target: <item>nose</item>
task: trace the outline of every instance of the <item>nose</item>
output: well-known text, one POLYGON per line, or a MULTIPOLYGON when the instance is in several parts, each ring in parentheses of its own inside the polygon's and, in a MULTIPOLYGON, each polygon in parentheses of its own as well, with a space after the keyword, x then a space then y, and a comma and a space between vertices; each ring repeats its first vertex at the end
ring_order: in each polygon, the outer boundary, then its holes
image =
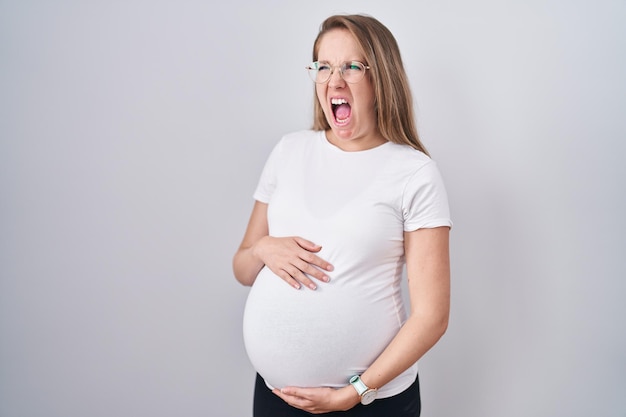
POLYGON ((339 68, 335 68, 332 72, 330 78, 328 82, 329 83, 329 87, 334 88, 340 88, 344 86, 345 82, 341 74, 341 72, 339 68))

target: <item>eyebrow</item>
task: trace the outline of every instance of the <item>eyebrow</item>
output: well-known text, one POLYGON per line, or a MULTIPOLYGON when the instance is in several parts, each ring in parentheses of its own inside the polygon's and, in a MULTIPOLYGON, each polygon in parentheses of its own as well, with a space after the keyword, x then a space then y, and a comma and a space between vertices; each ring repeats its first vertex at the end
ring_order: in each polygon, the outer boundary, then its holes
MULTIPOLYGON (((362 63, 366 62, 362 59, 350 59, 348 60, 342 61, 340 64, 348 63, 353 62, 360 62, 362 63)), ((323 63, 327 63, 329 64, 331 63, 329 60, 319 59, 318 57, 317 62, 323 63)))

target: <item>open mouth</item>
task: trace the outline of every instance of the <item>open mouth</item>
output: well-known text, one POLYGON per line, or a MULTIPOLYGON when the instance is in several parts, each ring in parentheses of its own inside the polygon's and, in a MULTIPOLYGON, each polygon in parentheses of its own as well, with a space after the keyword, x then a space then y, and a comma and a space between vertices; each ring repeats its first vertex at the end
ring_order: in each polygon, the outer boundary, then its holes
POLYGON ((335 120, 337 124, 345 124, 349 121, 351 114, 351 107, 345 99, 341 98, 332 98, 331 101, 332 110, 334 115, 335 120))

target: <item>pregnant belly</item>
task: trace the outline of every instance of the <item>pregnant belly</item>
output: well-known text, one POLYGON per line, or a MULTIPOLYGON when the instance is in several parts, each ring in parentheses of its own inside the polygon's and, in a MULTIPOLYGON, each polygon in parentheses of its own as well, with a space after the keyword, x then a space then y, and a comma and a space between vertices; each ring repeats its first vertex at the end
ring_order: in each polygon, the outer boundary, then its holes
POLYGON ((378 356, 397 332, 400 325, 398 307, 393 300, 366 301, 358 292, 357 288, 321 283, 316 291, 305 289, 295 290, 266 268, 260 273, 248 296, 245 309, 243 330, 246 349, 253 367, 273 387, 280 388, 287 386, 317 387, 321 386, 340 387, 346 385, 350 376, 364 371, 378 356))

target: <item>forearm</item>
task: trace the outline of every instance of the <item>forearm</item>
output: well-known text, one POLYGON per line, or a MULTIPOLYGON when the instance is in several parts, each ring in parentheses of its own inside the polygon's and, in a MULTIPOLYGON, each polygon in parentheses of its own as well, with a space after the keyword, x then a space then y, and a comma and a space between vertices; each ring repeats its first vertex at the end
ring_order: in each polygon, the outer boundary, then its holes
POLYGON ((264 265, 264 261, 257 254, 256 247, 260 240, 268 235, 267 212, 267 204, 256 201, 252 211, 244 238, 233 258, 233 271, 236 279, 243 285, 250 286, 254 283, 258 274, 264 265))
POLYGON ((442 311, 435 313, 416 313, 411 315, 389 345, 382 353, 362 375, 362 380, 370 387, 380 388, 395 378, 410 367, 432 348, 443 335, 447 329, 448 319, 447 311, 442 311))
POLYGON ((233 270, 235 277, 242 285, 251 286, 254 282, 258 274, 264 265, 263 261, 254 253, 254 249, 253 245, 248 247, 240 247, 233 258, 233 270))

